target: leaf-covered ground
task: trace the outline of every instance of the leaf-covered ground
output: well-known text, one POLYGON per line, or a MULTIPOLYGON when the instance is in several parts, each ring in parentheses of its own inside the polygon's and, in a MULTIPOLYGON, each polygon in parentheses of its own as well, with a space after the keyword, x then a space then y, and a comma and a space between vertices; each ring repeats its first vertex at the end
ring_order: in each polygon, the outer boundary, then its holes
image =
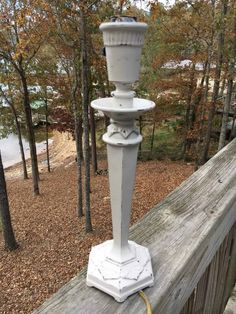
MULTIPOLYGON (((87 262, 90 247, 112 237, 110 206, 107 175, 100 175, 92 178, 91 199, 91 213, 94 232, 90 234, 85 234, 84 218, 77 218, 76 209, 76 168, 74 164, 69 167, 60 166, 50 174, 42 173, 40 183, 41 195, 37 197, 32 196, 31 180, 23 181, 19 179, 8 181, 9 198, 13 224, 17 240, 21 247, 14 252, 6 252, 4 248, 2 234, 0 234, 0 313, 29 313, 43 302, 80 271, 87 262)), ((135 190, 133 199, 132 224, 136 222, 151 208, 189 176, 193 171, 193 167, 180 162, 162 161, 152 161, 143 163, 138 163, 135 190)), ((106 162, 100 162, 99 169, 106 169, 106 162)))

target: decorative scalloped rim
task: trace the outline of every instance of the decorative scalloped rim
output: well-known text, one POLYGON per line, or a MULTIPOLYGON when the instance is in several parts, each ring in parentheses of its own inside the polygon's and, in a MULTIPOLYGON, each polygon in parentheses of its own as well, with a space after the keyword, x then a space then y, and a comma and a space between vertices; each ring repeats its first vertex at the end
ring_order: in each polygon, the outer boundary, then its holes
POLYGON ((103 37, 105 46, 130 45, 133 46, 143 46, 144 42, 144 34, 147 28, 148 27, 146 23, 130 22, 111 22, 109 23, 103 23, 100 25, 100 29, 103 33, 103 37))
POLYGON ((134 46, 143 46, 144 42, 144 33, 142 32, 143 33, 136 31, 125 31, 125 32, 121 30, 122 31, 104 31, 103 36, 103 38, 105 46, 117 46, 122 45, 127 46, 125 45, 134 46))

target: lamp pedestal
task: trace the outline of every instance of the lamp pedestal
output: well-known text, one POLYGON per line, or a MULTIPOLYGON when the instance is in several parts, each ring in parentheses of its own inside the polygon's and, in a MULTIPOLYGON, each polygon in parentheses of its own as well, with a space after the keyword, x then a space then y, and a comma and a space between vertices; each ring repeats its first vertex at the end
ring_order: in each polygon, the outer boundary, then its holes
POLYGON ((95 287, 105 292, 113 297, 118 302, 122 302, 126 300, 128 296, 143 289, 143 288, 152 286, 154 282, 153 274, 152 271, 150 255, 147 248, 139 245, 132 241, 129 241, 129 247, 135 255, 134 258, 126 263, 119 263, 110 259, 109 254, 113 245, 113 240, 111 240, 103 243, 92 248, 89 259, 87 278, 87 285, 95 287))
MULTIPOLYGON (((132 102, 127 105, 130 96, 123 107, 116 104, 120 102, 115 97, 111 98, 98 99, 92 102, 92 107, 104 112, 110 118, 111 124, 108 126, 107 133, 102 136, 107 145, 110 191, 111 199, 113 234, 113 240, 107 241, 92 248, 89 259, 87 278, 87 285, 96 287, 114 297, 118 302, 122 302, 130 295, 148 286, 152 286, 154 281, 150 255, 147 248, 139 245, 132 241, 128 241, 129 228, 133 190, 134 186, 137 157, 139 143, 142 141, 142 137, 135 125, 135 120, 144 112, 151 109, 155 106, 153 102, 144 99, 132 98, 132 102)), ((130 95, 130 91, 126 92, 130 95)))
POLYGON ((113 230, 113 240, 107 241, 92 248, 89 258, 87 277, 87 285, 95 287, 113 296, 118 302, 122 302, 130 295, 146 287, 153 285, 154 281, 150 255, 147 248, 128 240, 129 227, 137 157, 139 143, 143 140, 135 124, 135 120, 145 112, 154 108, 155 104, 148 100, 135 98, 132 89, 132 84, 138 80, 140 67, 141 50, 144 43, 144 33, 147 28, 147 24, 137 22, 133 17, 116 17, 111 22, 101 24, 100 29, 103 33, 103 38, 105 47, 109 80, 116 85, 116 90, 111 93, 113 97, 94 100, 90 105, 95 109, 101 111, 110 118, 111 123, 108 127, 103 139, 107 144, 108 161, 113 230))

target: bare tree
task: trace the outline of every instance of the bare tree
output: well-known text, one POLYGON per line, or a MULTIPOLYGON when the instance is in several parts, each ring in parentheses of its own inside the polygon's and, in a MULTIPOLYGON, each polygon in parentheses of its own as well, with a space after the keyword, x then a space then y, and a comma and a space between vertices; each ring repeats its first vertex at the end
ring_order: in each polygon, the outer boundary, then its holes
POLYGON ((81 3, 80 8, 80 24, 81 30, 80 28, 81 34, 81 54, 82 74, 81 72, 82 89, 83 99, 82 97, 83 111, 84 137, 84 152, 85 174, 85 206, 86 228, 86 232, 92 232, 92 227, 90 209, 90 159, 89 136, 89 121, 88 114, 89 96, 89 92, 88 71, 89 73, 88 64, 87 42, 86 33, 86 21, 85 8, 81 3))

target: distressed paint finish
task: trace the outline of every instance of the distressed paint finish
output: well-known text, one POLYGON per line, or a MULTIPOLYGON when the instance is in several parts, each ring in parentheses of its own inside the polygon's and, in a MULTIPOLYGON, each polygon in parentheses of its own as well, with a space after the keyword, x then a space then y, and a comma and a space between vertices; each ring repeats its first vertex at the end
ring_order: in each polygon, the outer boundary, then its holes
POLYGON ((112 213, 113 235, 113 240, 104 242, 104 243, 92 248, 90 255, 87 276, 87 285, 95 287, 113 296, 118 302, 122 302, 130 295, 148 286, 152 286, 154 281, 150 255, 147 248, 139 245, 132 241, 128 241, 130 217, 135 176, 138 147, 141 137, 135 127, 133 132, 128 123, 127 127, 123 124, 119 125, 116 121, 117 126, 114 132, 109 132, 104 136, 104 140, 107 141, 107 146, 111 203, 112 213))
POLYGON ((123 263, 135 257, 135 252, 133 252, 128 242, 128 232, 129 228, 132 198, 135 177, 136 163, 138 149, 138 145, 133 145, 130 147, 120 147, 107 144, 109 172, 110 191, 111 199, 112 216, 113 234, 113 242, 111 251, 109 257, 113 260, 123 263))
POLYGON ((112 93, 112 97, 93 101, 91 105, 94 108, 104 112, 110 119, 111 124, 108 126, 107 133, 103 136, 103 140, 107 143, 108 165, 112 215, 113 233, 113 240, 105 242, 97 246, 92 248, 89 258, 87 277, 87 285, 95 287, 109 294, 114 297, 116 301, 122 302, 130 295, 146 287, 152 286, 154 281, 150 255, 148 249, 128 240, 133 190, 134 186, 138 147, 142 139, 138 129, 135 124, 135 119, 148 110, 152 109, 155 105, 151 101, 135 98, 132 89, 132 84, 138 79, 139 73, 141 50, 144 40, 144 32, 148 26, 144 23, 139 23, 134 22, 121 22, 103 23, 100 28, 104 34, 104 41, 106 48, 109 80, 113 82, 116 86, 116 90, 112 93))
MULTIPOLYGON (((210 265, 230 231, 232 232, 233 240, 225 286, 223 300, 223 305, 227 301, 232 285, 236 278, 235 260, 236 256, 236 194, 235 190, 236 182, 236 139, 210 160, 164 200, 154 208, 137 224, 131 228, 130 238, 148 247, 151 255, 155 281, 154 286, 145 290, 153 309, 153 313, 162 314, 179 314, 199 283, 198 289, 207 289, 207 279, 210 265)), ((146 313, 146 308, 138 294, 131 296, 124 303, 119 304, 110 297, 96 289, 86 288, 86 268, 81 273, 61 289, 50 299, 41 306, 35 313, 40 314, 61 314, 114 313, 118 314, 129 313, 146 313)), ((194 308, 199 310, 204 306, 205 298, 199 291, 194 308)))

